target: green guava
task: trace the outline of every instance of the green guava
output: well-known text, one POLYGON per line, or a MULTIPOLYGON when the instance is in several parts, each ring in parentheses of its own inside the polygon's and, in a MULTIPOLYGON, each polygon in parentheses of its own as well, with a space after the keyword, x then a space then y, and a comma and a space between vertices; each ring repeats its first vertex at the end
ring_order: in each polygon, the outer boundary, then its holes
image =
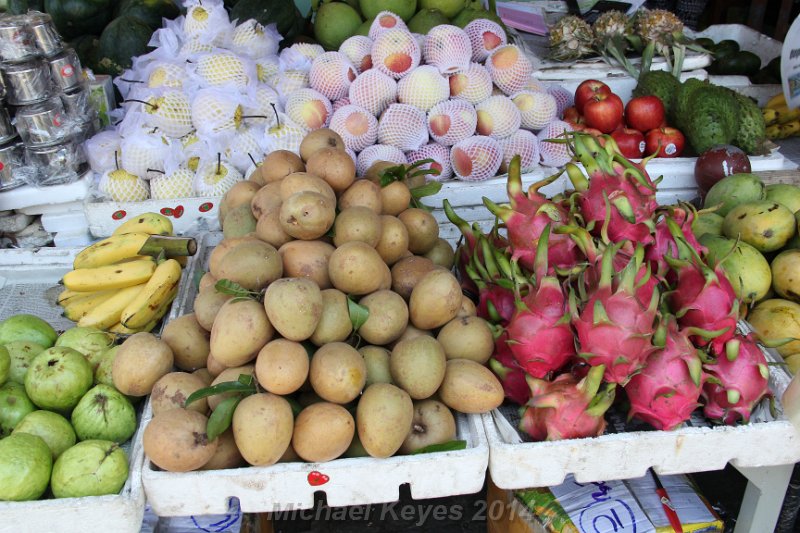
POLYGON ((51 411, 41 410, 36 410, 26 415, 16 426, 12 434, 21 433, 36 435, 42 438, 48 446, 51 451, 54 460, 67 449, 75 444, 77 440, 75 432, 71 424, 66 418, 59 414, 51 411))
POLYGON ((53 462, 51 452, 44 440, 38 436, 25 433, 17 433, 0 440, 0 501, 27 501, 39 498, 46 490, 50 479, 53 462))
POLYGON ((0 385, 4 384, 8 380, 10 373, 11 360, 10 355, 8 351, 4 346, 0 346, 0 385))
POLYGON ((25 341, 12 341, 4 346, 8 350, 11 360, 9 380, 20 384, 24 384, 24 377, 34 357, 46 349, 46 347, 36 343, 25 341))
POLYGON ((50 482, 53 495, 58 498, 96 496, 114 494, 118 494, 126 482, 129 472, 128 459, 123 449, 113 442, 101 440, 86 440, 76 444, 61 454, 54 464, 50 482))
POLYGON ((116 345, 106 351, 101 355, 99 364, 95 370, 95 375, 94 377, 95 383, 108 385, 114 387, 112 373, 113 363, 120 346, 116 345))
POLYGON ((422 9, 409 21, 408 26, 409 31, 420 34, 427 35, 430 29, 438 25, 449 24, 449 18, 444 15, 439 9, 422 9))
POLYGON ((55 346, 62 346, 72 348, 84 355, 92 367, 93 371, 97 368, 102 354, 114 345, 115 338, 113 334, 98 329, 93 327, 74 327, 61 334, 55 342, 55 346))
POLYGON ((93 384, 93 372, 90 364, 80 352, 68 347, 52 347, 37 355, 33 360, 25 378, 25 389, 32 402, 41 408, 66 413, 73 409, 93 384))
POLYGON ((9 381, 0 387, 0 438, 7 436, 27 414, 36 410, 35 406, 28 397, 23 386, 17 383, 9 381))
POLYGON ((368 36, 370 28, 375 18, 368 18, 354 31, 353 35, 357 35, 368 36))
POLYGON ((360 10, 365 19, 373 19, 380 11, 390 11, 401 17, 403 21, 408 22, 417 10, 417 0, 359 0, 360 10))
POLYGON ((454 17, 466 7, 466 0, 419 0, 419 6, 420 10, 427 9, 437 9, 449 19, 454 17))
POLYGON ((0 345, 4 345, 14 341, 28 341, 36 343, 48 348, 53 346, 58 336, 57 332, 44 320, 36 316, 28 314, 20 314, 9 317, 0 323, 0 345))
POLYGON ((327 50, 337 50, 346 39, 352 36, 361 24, 362 20, 358 12, 348 4, 337 2, 329 2, 321 5, 316 15, 314 23, 314 35, 317 41, 327 50))
POLYGON ((112 387, 100 383, 88 391, 81 399, 73 411, 71 417, 72 426, 80 440, 105 440, 122 443, 130 439, 136 429, 136 414, 133 406, 127 397, 112 387))

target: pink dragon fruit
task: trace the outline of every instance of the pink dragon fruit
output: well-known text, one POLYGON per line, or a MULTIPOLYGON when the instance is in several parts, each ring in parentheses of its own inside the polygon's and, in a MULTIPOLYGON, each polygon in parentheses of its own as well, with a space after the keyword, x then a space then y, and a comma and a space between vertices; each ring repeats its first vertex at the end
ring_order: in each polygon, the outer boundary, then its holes
POLYGON ((631 405, 628 419, 636 417, 661 430, 671 430, 690 418, 692 412, 700 405, 699 400, 702 388, 702 362, 695 348, 685 332, 679 331, 675 317, 669 317, 666 323, 657 330, 654 342, 661 348, 649 356, 643 369, 631 378, 624 388, 631 405))
POLYGON ((565 439, 601 436, 606 426, 604 415, 613 402, 616 385, 609 383, 601 389, 604 367, 600 365, 591 369, 585 378, 578 381, 569 373, 560 374, 551 382, 530 377, 527 381, 530 388, 531 397, 526 406, 521 408, 520 429, 531 436, 534 441, 552 441, 565 439))
POLYGON ((635 293, 635 279, 642 263, 633 258, 618 276, 619 280, 613 280, 613 259, 621 243, 607 247, 602 256, 600 281, 578 315, 574 297, 571 302, 573 309, 573 322, 582 351, 578 354, 593 366, 604 365, 606 381, 623 385, 644 366, 646 360, 657 348, 651 343, 654 330, 653 324, 659 299, 659 292, 655 289, 648 307, 640 302, 635 293), (617 281, 617 289, 613 288, 613 281, 617 281))
MULTIPOLYGON (((487 198, 483 198, 484 203, 490 211, 503 221, 507 231, 513 259, 517 260, 525 268, 532 271, 534 267, 537 243, 545 226, 551 224, 555 227, 570 223, 569 212, 564 206, 551 201, 537 191, 542 187, 554 181, 559 175, 555 175, 531 185, 527 194, 523 191, 519 156, 514 156, 511 161, 508 173, 507 192, 511 208, 499 206, 487 198)), ((568 235, 554 234, 551 238, 550 247, 548 251, 548 261, 552 272, 569 272, 582 259, 575 243, 568 235)))
POLYGON ((535 378, 541 378, 560 369, 575 355, 574 334, 570 326, 570 317, 564 292, 557 278, 547 275, 548 267, 547 262, 550 225, 547 224, 538 240, 535 269, 536 282, 526 297, 521 300, 516 292, 516 311, 506 327, 508 345, 515 360, 522 369, 535 378))
POLYGON ((747 336, 736 335, 725 343, 723 352, 719 353, 715 362, 703 365, 708 377, 701 393, 705 402, 704 415, 710 419, 730 426, 738 421, 748 422, 753 409, 761 399, 770 395, 768 362, 752 334, 747 336))
POLYGON ((501 381, 506 398, 520 405, 524 405, 530 398, 530 389, 527 383, 525 371, 521 369, 515 360, 506 342, 507 334, 504 330, 495 341, 495 352, 493 356, 489 361, 489 366, 501 381))
POLYGON ((680 235, 684 238, 686 243, 703 256, 707 253, 708 249, 698 242, 691 229, 692 223, 695 217, 695 212, 693 207, 687 204, 682 204, 678 206, 668 206, 659 208, 656 216, 658 217, 655 225, 654 242, 648 247, 645 258, 650 262, 652 271, 662 278, 670 272, 669 266, 665 259, 666 256, 686 258, 675 238, 676 235, 680 235))

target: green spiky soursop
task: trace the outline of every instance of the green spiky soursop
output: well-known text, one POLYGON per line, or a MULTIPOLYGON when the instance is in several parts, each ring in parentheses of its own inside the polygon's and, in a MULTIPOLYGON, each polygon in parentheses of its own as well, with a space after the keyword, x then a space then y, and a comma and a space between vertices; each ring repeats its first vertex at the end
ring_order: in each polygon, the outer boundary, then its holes
POLYGON ((764 119, 759 108, 755 102, 746 96, 733 92, 733 95, 738 106, 738 113, 739 121, 737 133, 732 143, 751 155, 764 155, 766 152, 765 144, 766 138, 766 128, 764 119))
POLYGON ((648 95, 654 95, 661 99, 668 117, 671 116, 671 112, 675 97, 680 89, 681 85, 680 81, 669 72, 661 71, 650 71, 642 73, 639 77, 637 85, 632 94, 636 97, 648 95))
POLYGON ((691 95, 686 114, 684 133, 691 145, 698 154, 717 144, 731 144, 738 131, 738 114, 739 106, 732 91, 725 88, 713 85, 697 88, 691 95))
POLYGON ((688 109, 691 96, 697 89, 707 86, 707 82, 694 78, 689 78, 681 84, 673 102, 671 120, 681 130, 685 129, 685 125, 687 117, 688 109))

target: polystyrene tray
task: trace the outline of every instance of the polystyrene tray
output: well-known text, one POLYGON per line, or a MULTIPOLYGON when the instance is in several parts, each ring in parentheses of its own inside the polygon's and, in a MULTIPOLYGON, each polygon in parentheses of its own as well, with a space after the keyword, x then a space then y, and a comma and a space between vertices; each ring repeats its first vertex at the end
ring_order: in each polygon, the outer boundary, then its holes
MULTIPOLYGON (((483 486, 488 460, 488 447, 480 416, 457 414, 457 438, 467 441, 467 448, 463 450, 377 459, 368 457, 340 459, 324 463, 282 463, 266 467, 248 467, 235 469, 174 473, 157 470, 145 456, 142 478, 148 502, 158 516, 181 516, 225 513, 228 508, 228 498, 237 497, 243 512, 269 512, 313 508, 315 493, 323 491, 329 506, 359 505, 399 500, 399 486, 409 484, 413 499, 423 499, 478 492, 483 486), (321 485, 310 482, 324 476, 328 480, 321 485)), ((206 234, 200 243, 198 253, 188 264, 186 279, 195 281, 203 273, 210 253, 223 237, 219 232, 206 234)), ((196 291, 196 283, 183 283, 169 316, 169 320, 191 312, 196 291)), ((148 401, 143 417, 143 427, 152 415, 148 401)))
POLYGON ((95 237, 100 238, 109 237, 120 224, 145 212, 157 212, 172 219, 174 234, 197 234, 207 231, 218 231, 220 228, 218 220, 218 207, 223 197, 197 197, 168 200, 147 200, 139 202, 85 202, 85 208, 89 231, 95 237))
MULTIPOLYGON (((136 533, 140 530, 144 509, 145 499, 141 481, 141 473, 143 457, 139 436, 135 436, 131 446, 125 447, 129 457, 129 476, 120 494, 106 496, 41 500, 26 502, 0 502, 0 530, 16 533, 32 532, 83 533, 87 531, 122 532, 136 533)), ((56 297, 64 288, 56 283, 72 268, 72 262, 79 248, 43 248, 35 249, 0 250, 0 319, 19 313, 32 313, 47 321, 58 331, 73 327, 74 323, 61 316, 61 311, 56 302, 56 297)))

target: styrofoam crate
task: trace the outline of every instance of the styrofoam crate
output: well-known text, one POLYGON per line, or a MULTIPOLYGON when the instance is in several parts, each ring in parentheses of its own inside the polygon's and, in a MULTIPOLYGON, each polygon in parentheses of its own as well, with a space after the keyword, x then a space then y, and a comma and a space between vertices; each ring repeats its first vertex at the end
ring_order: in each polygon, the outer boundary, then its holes
POLYGON ((21 209, 33 206, 43 206, 69 203, 83 200, 88 194, 92 179, 92 172, 87 172, 78 181, 68 184, 43 187, 36 187, 28 185, 4 191, 0 195, 0 210, 13 209, 21 209))
POLYGON ((24 207, 15 208, 16 211, 22 213, 32 215, 57 214, 65 212, 84 211, 84 202, 82 197, 82 199, 58 204, 40 204, 24 207))
POLYGON ((198 197, 169 200, 148 200, 140 202, 86 202, 85 209, 89 230, 92 235, 98 238, 109 237, 120 224, 145 212, 157 212, 172 219, 174 234, 197 234, 207 231, 218 231, 220 227, 218 220, 218 210, 222 197, 198 197))
POLYGON ((75 233, 79 232, 88 233, 88 223, 85 213, 82 208, 81 210, 73 211, 54 212, 40 215, 43 228, 47 231, 53 233, 75 233))
MULTIPOLYGON (((120 493, 115 495, 79 498, 50 499, 25 502, 0 502, 1 530, 22 533, 58 532, 63 533, 83 533, 87 531, 129 532, 135 533, 140 531, 145 501, 141 478, 143 455, 139 436, 134 436, 130 445, 125 445, 129 460, 129 477, 120 493)), ((56 303, 56 297, 64 288, 57 283, 72 267, 72 262, 80 248, 42 248, 38 249, 12 249, 0 251, 0 319, 19 313, 30 313, 41 317, 59 331, 73 327, 74 323, 61 316, 61 310, 56 303)), ((141 424, 136 433, 141 432, 141 424)))
POLYGON ((56 232, 53 237, 53 242, 56 247, 84 247, 89 245, 95 241, 91 234, 87 230, 80 230, 76 232, 56 232))
POLYGON ((699 32, 694 32, 688 29, 684 30, 687 36, 695 38, 702 37, 710 38, 716 42, 727 39, 736 41, 739 45, 740 49, 752 52, 759 56, 764 67, 771 59, 781 54, 783 43, 759 32, 748 26, 740 24, 718 24, 710 26, 699 32))

